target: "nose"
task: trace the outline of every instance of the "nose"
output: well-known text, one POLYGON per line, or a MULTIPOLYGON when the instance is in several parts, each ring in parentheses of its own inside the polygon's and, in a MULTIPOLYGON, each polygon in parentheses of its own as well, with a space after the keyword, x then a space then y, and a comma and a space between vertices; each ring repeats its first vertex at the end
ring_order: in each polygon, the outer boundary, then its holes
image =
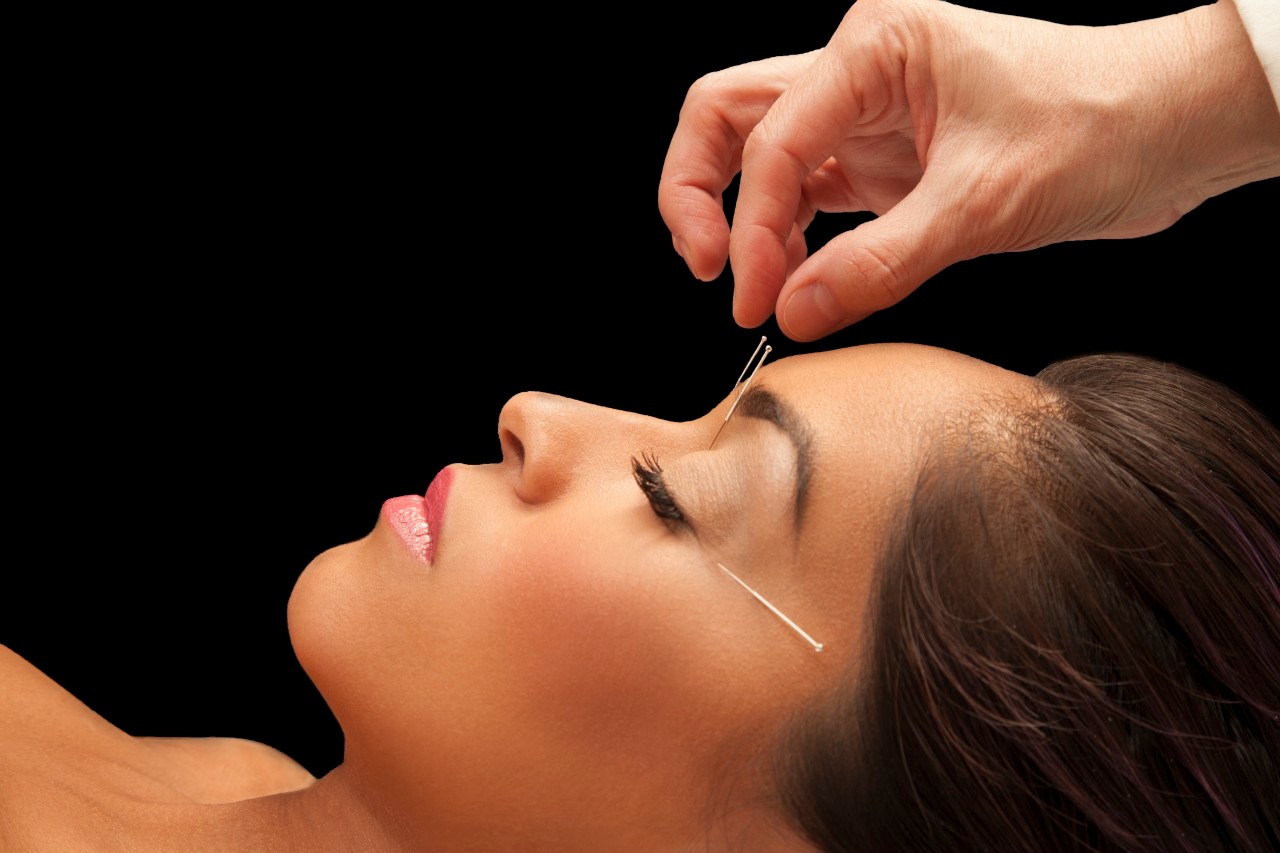
POLYGON ((502 408, 498 424, 505 468, 519 497, 527 503, 540 503, 559 497, 586 477, 612 472, 629 477, 630 458, 660 443, 667 446, 671 445, 673 423, 597 406, 555 395, 526 391, 512 397, 502 408))

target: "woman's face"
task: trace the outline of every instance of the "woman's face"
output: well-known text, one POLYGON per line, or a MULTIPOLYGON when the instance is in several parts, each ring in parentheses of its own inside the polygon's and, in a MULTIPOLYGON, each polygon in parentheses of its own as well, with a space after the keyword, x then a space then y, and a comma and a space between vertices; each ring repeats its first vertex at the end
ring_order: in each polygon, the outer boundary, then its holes
POLYGON ((706 822, 707 808, 767 794, 766 768, 753 766, 794 711, 856 666, 873 569, 892 514, 908 494, 922 456, 946 414, 980 405, 985 395, 1027 392, 1033 380, 957 354, 919 346, 877 345, 783 359, 766 365, 711 448, 737 390, 703 418, 680 424, 531 392, 508 401, 497 422, 504 457, 498 464, 450 466, 451 481, 428 565, 384 514, 367 538, 321 553, 301 576, 289 605, 290 630, 299 658, 331 706, 347 737, 347 764, 423 827, 533 826, 572 816, 583 830, 634 820, 638 832, 669 826, 674 837, 706 822), (633 460, 656 459, 671 505, 656 496, 661 518, 633 473, 633 460), (716 565, 721 562, 826 647, 818 653, 716 565))

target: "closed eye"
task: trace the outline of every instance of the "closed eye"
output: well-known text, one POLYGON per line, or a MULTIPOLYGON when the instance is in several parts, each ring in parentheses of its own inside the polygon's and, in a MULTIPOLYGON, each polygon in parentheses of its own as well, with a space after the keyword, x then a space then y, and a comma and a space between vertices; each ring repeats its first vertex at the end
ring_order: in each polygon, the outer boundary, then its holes
POLYGON ((632 458, 632 471, 637 484, 647 499, 655 515, 674 530, 683 529, 692 531, 692 527, 685 515, 672 495, 663 474, 663 470, 656 457, 646 452, 640 459, 632 458))

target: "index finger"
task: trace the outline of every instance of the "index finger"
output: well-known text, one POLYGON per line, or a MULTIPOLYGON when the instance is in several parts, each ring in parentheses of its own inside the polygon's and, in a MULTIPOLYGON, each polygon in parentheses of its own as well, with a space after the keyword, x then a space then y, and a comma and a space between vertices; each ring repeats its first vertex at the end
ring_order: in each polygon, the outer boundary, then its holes
POLYGON ((902 92, 902 60, 894 45, 883 40, 884 27, 865 27, 858 33, 857 4, 851 9, 832 40, 817 59, 775 103, 747 139, 743 149, 739 192, 729 249, 735 280, 734 317, 741 326, 754 327, 769 318, 787 275, 786 243, 796 220, 805 179, 820 167, 867 118, 885 114, 902 92))
POLYGON ((728 257, 730 231, 723 207, 723 193, 739 170, 744 141, 776 100, 811 62, 817 51, 809 54, 780 57, 749 63, 704 76, 694 83, 686 97, 663 165, 658 194, 659 210, 677 247, 696 277, 707 281, 719 276, 728 257))

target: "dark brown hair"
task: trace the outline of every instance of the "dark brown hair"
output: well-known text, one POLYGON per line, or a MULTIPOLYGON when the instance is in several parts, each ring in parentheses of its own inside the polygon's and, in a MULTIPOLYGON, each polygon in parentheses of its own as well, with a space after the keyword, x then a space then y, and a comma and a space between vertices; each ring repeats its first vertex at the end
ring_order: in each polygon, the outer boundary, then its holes
POLYGON ((1045 406, 1022 406, 1002 422, 949 431, 927 464, 879 565, 865 654, 842 694, 807 712, 777 754, 783 801, 798 828, 823 851, 963 850, 1280 850, 1280 433, 1230 390, 1186 370, 1137 356, 1086 356, 1053 365, 1038 375, 1047 393, 1045 406))

